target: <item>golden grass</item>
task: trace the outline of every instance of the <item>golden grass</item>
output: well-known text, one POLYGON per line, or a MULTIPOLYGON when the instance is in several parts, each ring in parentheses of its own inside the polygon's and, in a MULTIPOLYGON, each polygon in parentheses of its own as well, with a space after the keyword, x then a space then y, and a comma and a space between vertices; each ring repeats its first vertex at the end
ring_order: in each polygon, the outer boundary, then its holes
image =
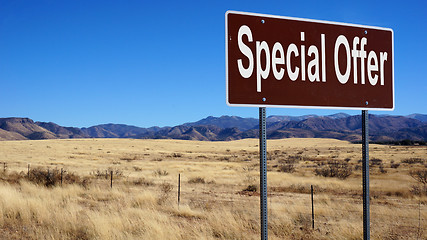
MULTIPOLYGON (((242 191, 250 185, 259 185, 258 139, 250 139, 228 142, 211 142, 163 140, 103 139, 69 139, 63 140, 13 141, 0 141, 0 162, 7 164, 5 173, 0 164, 0 235, 5 239, 260 239, 259 194, 242 191), (29 163, 31 168, 63 169, 80 177, 80 183, 46 187, 30 183, 26 178, 29 163), (181 173, 181 203, 177 205, 177 175, 181 173), (113 188, 110 188, 109 171, 114 171, 113 188)), ((360 163, 361 145, 330 139, 284 139, 268 141, 269 239, 362 239, 362 226, 361 169, 355 170, 360 163), (330 160, 345 161, 354 169, 349 178, 343 179, 319 177, 314 174, 314 169, 330 160), (315 230, 311 229, 310 184, 315 187, 315 230), (294 158, 295 172, 287 173, 279 171, 281 165, 287 163, 294 158)), ((410 190, 417 183, 408 173, 413 168, 423 169, 427 163, 427 147, 388 146, 371 144, 369 157, 381 159, 381 163, 386 172, 381 172, 378 164, 371 167, 371 239, 427 239, 427 197, 415 195, 410 190), (402 162, 411 157, 424 159, 424 163, 407 164, 402 162), (391 163, 400 163, 399 168, 392 168, 391 163)))

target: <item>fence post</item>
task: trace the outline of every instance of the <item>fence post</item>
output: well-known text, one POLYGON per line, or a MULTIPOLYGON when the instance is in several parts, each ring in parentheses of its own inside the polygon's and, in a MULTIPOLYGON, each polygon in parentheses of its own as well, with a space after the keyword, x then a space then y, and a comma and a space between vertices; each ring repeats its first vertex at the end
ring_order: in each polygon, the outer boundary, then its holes
POLYGON ((421 233, 421 199, 420 197, 418 206, 419 208, 418 221, 419 221, 417 233, 417 239, 420 237, 421 233))
POLYGON ((4 162, 4 172, 6 172, 6 162, 4 162))
POLYGON ((312 227, 314 230, 314 208, 313 193, 313 185, 311 185, 311 200, 312 216, 312 227))
POLYGON ((29 180, 30 176, 30 164, 28 164, 28 168, 27 177, 29 180))
POLYGON ((63 168, 61 168, 61 186, 62 188, 63 180, 63 168))
POLYGON ((111 171, 111 178, 110 182, 111 180, 110 184, 110 188, 112 188, 113 184, 113 171, 111 171))
POLYGON ((178 180, 178 207, 179 209, 180 201, 180 175, 179 173, 178 180))

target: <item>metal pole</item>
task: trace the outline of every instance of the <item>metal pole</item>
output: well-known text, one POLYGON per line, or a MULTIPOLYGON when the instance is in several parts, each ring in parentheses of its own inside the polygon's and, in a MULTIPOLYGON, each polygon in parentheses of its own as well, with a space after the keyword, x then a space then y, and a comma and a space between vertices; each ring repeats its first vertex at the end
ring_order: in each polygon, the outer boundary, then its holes
POLYGON ((179 209, 180 201, 180 175, 179 173, 178 182, 178 207, 179 209))
POLYGON ((267 163, 266 156, 267 158, 266 143, 266 107, 259 107, 259 138, 260 144, 259 142, 260 152, 260 198, 261 232, 261 240, 268 240, 268 218, 267 213, 268 215, 267 208, 267 163))
POLYGON ((368 121, 369 117, 368 114, 368 110, 362 110, 362 159, 362 166, 363 188, 363 240, 370 240, 370 207, 369 200, 370 202, 369 187, 369 142, 368 135, 369 137, 368 129, 368 125, 369 125, 368 121))
POLYGON ((312 229, 314 229, 314 203, 313 199, 314 201, 313 196, 313 185, 311 185, 311 199, 312 215, 312 229))
POLYGON ((110 183, 110 188, 112 188, 113 184, 113 171, 111 171, 111 176, 110 174, 111 178, 110 183))

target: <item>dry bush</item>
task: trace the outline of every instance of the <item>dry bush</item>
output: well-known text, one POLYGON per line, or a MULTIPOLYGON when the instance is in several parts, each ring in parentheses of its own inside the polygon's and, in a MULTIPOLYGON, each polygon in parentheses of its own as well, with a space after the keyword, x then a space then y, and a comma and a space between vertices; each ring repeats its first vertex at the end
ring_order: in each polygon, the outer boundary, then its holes
POLYGON ((19 184, 21 180, 26 178, 28 176, 23 172, 18 173, 16 172, 10 172, 6 173, 2 173, 0 176, 0 180, 6 182, 10 183, 11 184, 19 184))
POLYGON ((154 171, 153 174, 153 175, 158 177, 170 175, 168 174, 170 173, 165 170, 158 169, 154 171))
MULTIPOLYGON (((51 169, 35 168, 30 170, 29 174, 28 178, 27 176, 28 181, 35 183, 39 185, 43 185, 47 187, 49 187, 57 185, 61 182, 61 171, 57 169, 51 169)), ((73 184, 78 183, 76 184, 81 184, 81 178, 77 175, 73 173, 67 171, 63 171, 62 174, 62 182, 64 183, 73 184)))
POLYGON ((391 163, 390 167, 392 168, 396 168, 395 169, 399 167, 400 165, 400 163, 391 163))
POLYGON ((160 193, 157 200, 158 205, 163 205, 169 198, 170 193, 173 189, 173 185, 167 182, 163 182, 163 183, 159 185, 160 191, 160 193))
POLYGON ((387 173, 387 170, 385 169, 383 164, 382 163, 379 165, 379 169, 380 173, 384 174, 387 173))
POLYGON ((427 186, 425 185, 412 185, 410 191, 413 195, 422 196, 427 196, 427 186))
POLYGON ((427 183, 427 169, 419 169, 417 170, 413 170, 409 172, 411 177, 421 184, 426 185, 427 183))
POLYGON ((202 184, 206 183, 205 179, 201 177, 194 177, 190 179, 189 178, 188 183, 202 183, 202 184))
POLYGON ((139 159, 140 157, 136 155, 132 155, 134 156, 128 156, 120 157, 120 160, 128 161, 129 162, 134 161, 139 159))
POLYGON ((90 175, 94 176, 96 178, 103 178, 107 179, 110 173, 109 174, 108 170, 102 170, 96 169, 98 170, 95 170, 91 172, 90 171, 90 175))
POLYGON ((258 187, 256 186, 258 185, 250 184, 252 185, 248 185, 245 189, 242 190, 245 192, 256 192, 258 187))
POLYGON ((218 160, 221 161, 230 161, 230 157, 224 156, 223 157, 219 157, 218 160))
POLYGON ((369 158, 370 166, 378 165, 381 165, 383 161, 383 160, 376 158, 371 158, 370 160, 369 158))
POLYGON ((295 172, 295 168, 294 164, 289 163, 287 164, 282 164, 279 168, 279 170, 280 172, 291 173, 295 172))
POLYGON ((416 163, 423 164, 424 164, 424 160, 420 158, 409 158, 402 160, 402 163, 413 164, 418 164, 416 163))
POLYGON ((421 196, 426 195, 427 197, 427 169, 419 169, 415 170, 411 170, 409 173, 411 177, 419 183, 419 185, 414 185, 412 186, 410 191, 415 195, 421 196))
POLYGON ((137 166, 133 166, 133 169, 137 172, 143 171, 142 170, 142 168, 137 166))
POLYGON ((136 179, 132 181, 133 186, 134 185, 145 186, 153 186, 154 184, 155 183, 151 180, 148 180, 143 177, 136 179))
POLYGON ((82 180, 82 178, 74 173, 66 171, 63 171, 63 183, 70 184, 84 184, 83 182, 85 179, 82 180))
POLYGON ((111 173, 116 178, 123 176, 123 174, 122 170, 118 169, 116 169, 109 167, 111 168, 109 168, 105 170, 100 170, 98 169, 91 172, 90 171, 90 175, 94 176, 96 178, 103 178, 107 179, 111 177, 111 173))
POLYGON ((28 179, 29 181, 40 185, 51 186, 55 185, 55 184, 58 180, 59 179, 55 178, 55 175, 51 170, 47 169, 46 170, 41 168, 33 168, 35 169, 31 169, 29 175, 28 179))
POLYGON ((352 169, 350 165, 346 162, 344 161, 333 160, 328 162, 326 165, 322 166, 318 166, 314 171, 316 175, 326 177, 335 177, 341 179, 345 179, 351 175, 352 173, 352 169))
POLYGON ((300 155, 289 155, 287 159, 286 158, 285 163, 290 163, 294 164, 299 162, 300 161, 304 160, 304 157, 300 155))

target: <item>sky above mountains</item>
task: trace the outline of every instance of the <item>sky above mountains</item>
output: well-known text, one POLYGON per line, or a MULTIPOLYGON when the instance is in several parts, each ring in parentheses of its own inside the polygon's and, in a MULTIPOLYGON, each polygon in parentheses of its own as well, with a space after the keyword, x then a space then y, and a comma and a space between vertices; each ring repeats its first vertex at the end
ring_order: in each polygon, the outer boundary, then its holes
MULTIPOLYGON (((111 122, 145 127, 154 126, 172 126, 200 119, 207 116, 236 115, 244 117, 258 117, 258 110, 254 108, 228 107, 225 102, 225 11, 233 10, 385 27, 394 29, 395 53, 395 92, 396 106, 394 112, 373 112, 379 114, 407 115, 413 113, 427 113, 427 86, 424 70, 427 65, 427 28, 425 28, 427 3, 423 1, 302 1, 216 1, 208 3, 201 1, 0 1, 0 117, 29 117, 37 121, 52 121, 61 125, 82 127, 111 122)), ((359 111, 295 109, 269 109, 267 115, 302 115, 309 114, 328 115, 338 112, 344 112, 353 115, 359 111)))

